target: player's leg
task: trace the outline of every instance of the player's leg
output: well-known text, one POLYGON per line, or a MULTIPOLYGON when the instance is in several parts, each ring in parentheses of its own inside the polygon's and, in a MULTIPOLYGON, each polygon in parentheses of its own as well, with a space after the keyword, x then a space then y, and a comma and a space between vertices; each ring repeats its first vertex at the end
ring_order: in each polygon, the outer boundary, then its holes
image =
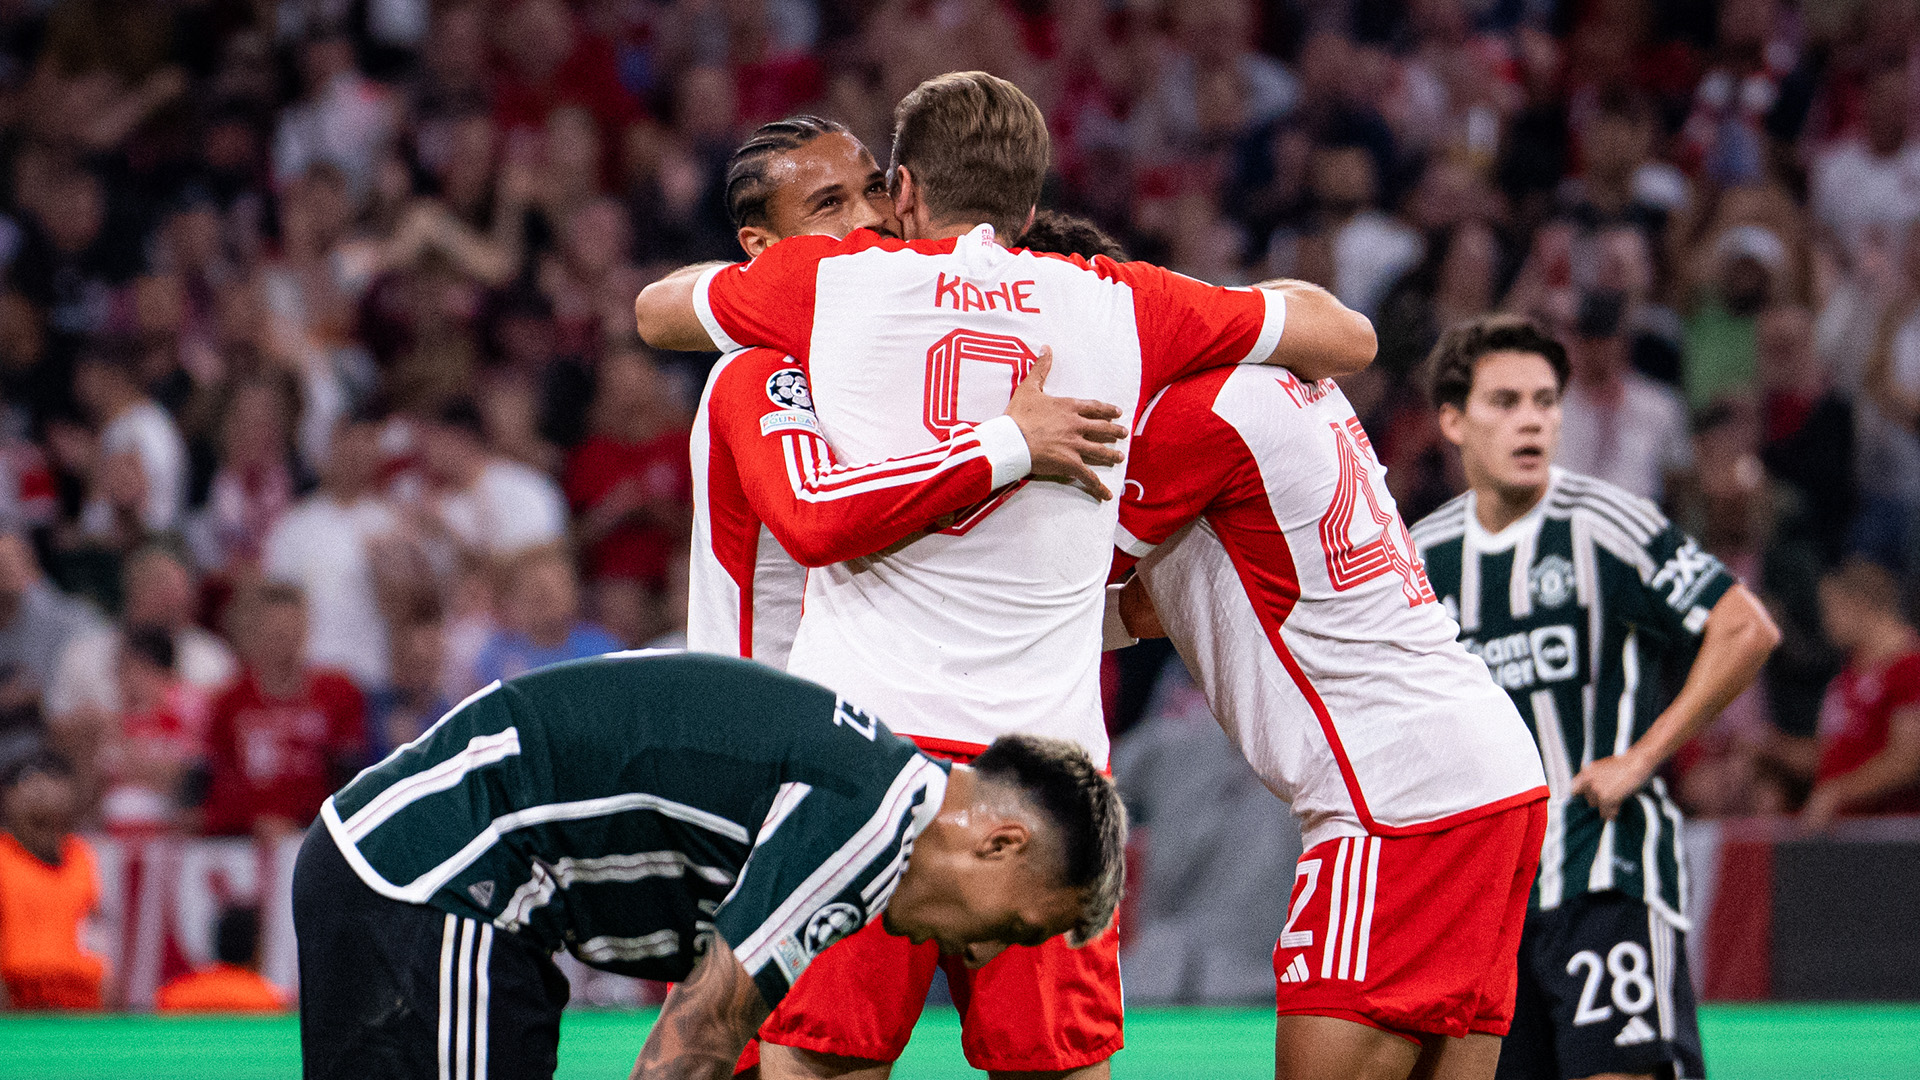
POLYGON ((1012 946, 975 972, 952 960, 946 964, 948 983, 962 1022, 962 1047, 969 1064, 988 1073, 991 1080, 1103 1080, 1110 1075, 1108 1061, 1123 1045, 1123 1006, 1120 981, 1117 928, 1112 928, 1082 948, 1074 948, 1058 937, 1036 947, 1012 946))
MULTIPOLYGON (((1571 1078, 1700 1076, 1702 1072, 1690 985, 1686 979, 1680 936, 1667 921, 1637 898, 1610 891, 1572 896, 1554 911, 1538 912, 1531 922, 1543 925, 1541 950, 1532 958, 1547 1001, 1556 1076, 1571 1078)), ((1509 1072, 1503 1056, 1500 1080, 1521 1075, 1509 1072)))
POLYGON ((1419 1059, 1422 1045, 1408 1036, 1356 1021, 1321 1015, 1281 1015, 1276 1026, 1275 1059, 1275 1080, 1405 1080, 1419 1059))
POLYGON ((887 934, 877 919, 814 957, 788 994, 760 1028, 758 1066, 760 1080, 884 1080, 912 1034, 940 959, 933 943, 916 946, 904 938, 887 934))
POLYGON ((1487 1080, 1494 1075, 1501 1057, 1502 1037, 1484 1033, 1471 1033, 1462 1038, 1430 1037, 1424 1041, 1420 1058, 1408 1080, 1487 1080))

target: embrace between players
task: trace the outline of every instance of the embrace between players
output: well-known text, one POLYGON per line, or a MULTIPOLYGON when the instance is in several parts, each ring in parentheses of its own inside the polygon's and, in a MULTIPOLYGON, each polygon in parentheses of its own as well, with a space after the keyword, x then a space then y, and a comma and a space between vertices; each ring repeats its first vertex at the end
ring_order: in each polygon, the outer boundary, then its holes
POLYGON ((937 968, 946 969, 969 1062, 996 1077, 1104 1077, 1123 1036, 1115 909, 1126 825, 1110 784, 1097 684, 1101 644, 1170 635, 1235 744, 1300 819, 1306 843, 1276 954, 1276 1075, 1287 1078, 1698 1075, 1698 1045, 1677 940, 1685 928, 1674 811, 1653 770, 1751 679, 1776 635, 1754 598, 1643 501, 1550 468, 1566 354, 1528 322, 1496 319, 1450 332, 1436 351, 1436 399, 1475 489, 1411 533, 1399 519, 1366 433, 1332 378, 1365 368, 1375 351, 1371 324, 1319 288, 1294 281, 1224 289, 1122 258, 1095 229, 1034 212, 1050 151, 1040 111, 1011 84, 979 72, 930 79, 899 104, 889 174, 840 126, 808 116, 766 125, 730 163, 726 197, 751 263, 688 268, 649 287, 635 302, 641 335, 660 348, 726 350, 710 377, 693 436, 696 506, 689 645, 750 660, 619 654, 493 686, 331 799, 303 851, 296 883, 307 1076, 551 1076, 565 989, 549 955, 562 946, 596 967, 679 981, 641 1053, 635 1076, 885 1077, 906 1043, 937 968), (1683 691, 1660 709, 1660 663, 1699 647, 1683 691), (1492 679, 1488 663, 1527 641, 1526 678, 1492 679), (1603 1042, 1587 955, 1613 976, 1603 1042), (368 920, 410 927, 365 942, 368 920))

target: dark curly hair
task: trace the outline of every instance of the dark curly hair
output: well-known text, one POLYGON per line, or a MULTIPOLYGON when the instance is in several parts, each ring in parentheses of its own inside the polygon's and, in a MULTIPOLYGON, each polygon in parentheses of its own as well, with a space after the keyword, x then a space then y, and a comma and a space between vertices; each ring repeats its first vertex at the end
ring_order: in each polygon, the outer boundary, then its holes
POLYGON ((1509 351, 1537 354, 1553 368, 1558 389, 1564 390, 1569 377, 1570 367, 1565 347, 1537 322, 1524 316, 1496 314, 1480 317, 1451 327, 1440 336, 1426 363, 1426 383, 1429 396, 1434 406, 1451 405, 1462 410, 1471 391, 1477 362, 1489 353, 1509 351))

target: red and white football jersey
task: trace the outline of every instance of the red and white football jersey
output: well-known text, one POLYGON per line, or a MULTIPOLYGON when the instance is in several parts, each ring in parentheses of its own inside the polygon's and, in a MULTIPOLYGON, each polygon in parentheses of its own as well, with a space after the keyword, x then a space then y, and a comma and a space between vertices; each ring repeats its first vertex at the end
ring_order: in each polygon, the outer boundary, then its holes
MULTIPOLYGON (((925 451, 964 423, 998 415, 1043 346, 1054 350, 1049 393, 1114 403, 1128 426, 1139 402, 1184 373, 1270 356, 1284 324, 1284 301, 1268 291, 1217 288, 1149 265, 1010 252, 994 243, 988 226, 960 238, 896 242, 863 230, 844 239, 799 236, 776 244, 751 263, 709 270, 696 287, 696 305, 716 345, 766 345, 798 358, 808 372, 822 429, 844 459, 873 460, 925 451)), ((1064 484, 1029 481, 993 497, 943 530, 891 551, 811 572, 789 670, 832 686, 906 734, 979 745, 1011 731, 1042 733, 1076 741, 1102 764, 1108 751, 1097 686, 1105 580, 1119 507, 1064 484)), ((1118 491, 1122 468, 1096 470, 1118 491)))
POLYGON ((1540 757, 1520 715, 1481 662, 1457 641, 1458 628, 1435 599, 1364 430, 1345 396, 1331 380, 1306 385, 1284 370, 1240 368, 1183 379, 1151 402, 1136 425, 1118 542, 1117 569, 1140 557, 1139 572, 1170 637, 1201 683, 1217 718, 1266 783, 1301 819, 1307 848, 1341 836, 1414 834, 1445 828, 1546 795, 1540 757))
POLYGON ((866 465, 839 465, 820 431, 805 371, 795 359, 771 349, 750 349, 723 356, 708 377, 691 437, 695 514, 689 585, 688 648, 744 656, 784 669, 799 622, 807 569, 878 551, 942 517, 981 501, 1026 474, 1031 462, 1025 438, 1011 418, 1001 415, 978 426, 960 425, 950 437, 925 452, 866 465))

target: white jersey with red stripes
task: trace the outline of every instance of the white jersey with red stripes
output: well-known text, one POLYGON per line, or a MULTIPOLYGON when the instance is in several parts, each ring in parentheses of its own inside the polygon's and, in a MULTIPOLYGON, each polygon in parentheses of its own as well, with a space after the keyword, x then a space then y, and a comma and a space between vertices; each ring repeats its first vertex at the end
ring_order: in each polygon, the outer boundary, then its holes
POLYGON ((949 437, 923 452, 868 464, 838 465, 815 416, 806 372, 793 357, 768 349, 748 349, 723 356, 708 377, 690 440, 695 510, 689 586, 688 648, 744 656, 784 669, 798 627, 808 568, 873 553, 1017 481, 1031 466, 1025 438, 1011 418, 1000 416, 977 426, 959 424, 949 437))
MULTIPOLYGON (((965 423, 998 415, 1043 346, 1054 350, 1049 393, 1113 403, 1128 425, 1139 402, 1185 373, 1270 356, 1280 335, 1285 306, 1275 293, 1214 287, 1149 265, 1010 252, 983 226, 960 238, 898 242, 861 230, 844 239, 797 237, 777 243, 751 263, 712 270, 697 283, 695 304, 717 345, 764 345, 798 358, 807 370, 823 431, 843 458, 870 460, 924 452, 965 423)), ((789 670, 829 685, 909 735, 983 745, 1010 731, 1041 733, 1076 741, 1103 764, 1108 748, 1097 686, 1105 583, 1118 507, 1065 484, 1032 481, 995 495, 939 531, 893 550, 811 572, 789 670)), ((1121 468, 1095 470, 1117 492, 1121 468)))
POLYGON ((1413 834, 1445 828, 1546 795, 1540 757, 1518 712, 1481 662, 1457 641, 1458 627, 1435 600, 1364 430, 1345 396, 1331 380, 1306 385, 1284 370, 1241 368, 1182 379, 1151 403, 1136 426, 1118 544, 1124 556, 1140 557, 1139 571, 1169 636, 1198 678, 1219 721, 1271 789, 1296 809, 1309 847, 1340 836, 1413 834))

